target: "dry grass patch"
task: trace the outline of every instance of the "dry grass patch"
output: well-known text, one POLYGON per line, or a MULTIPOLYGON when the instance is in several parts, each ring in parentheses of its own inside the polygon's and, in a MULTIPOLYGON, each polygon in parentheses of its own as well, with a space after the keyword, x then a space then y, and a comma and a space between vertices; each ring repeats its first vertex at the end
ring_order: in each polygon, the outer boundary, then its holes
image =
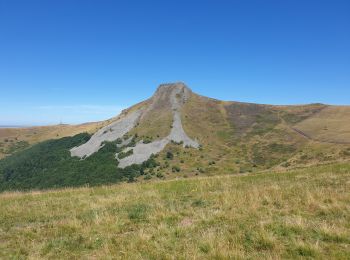
POLYGON ((69 189, 55 191, 24 193, 5 193, 0 195, 0 258, 27 258, 31 259, 44 258, 62 259, 83 258, 106 258, 110 257, 134 259, 174 259, 277 258, 300 258, 300 257, 345 259, 350 257, 350 164, 337 164, 282 173, 268 173, 264 174, 175 180, 149 183, 124 184, 105 187, 69 189))

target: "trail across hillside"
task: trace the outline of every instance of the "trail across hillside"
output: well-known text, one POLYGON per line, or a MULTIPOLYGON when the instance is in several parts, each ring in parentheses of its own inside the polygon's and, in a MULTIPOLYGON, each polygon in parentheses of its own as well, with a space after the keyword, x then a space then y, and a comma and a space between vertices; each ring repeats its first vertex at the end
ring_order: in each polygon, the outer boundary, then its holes
POLYGON ((336 144, 350 144, 350 142, 333 141, 329 141, 316 139, 312 137, 308 134, 296 128, 292 127, 291 128, 292 130, 306 138, 310 140, 323 143, 336 144))

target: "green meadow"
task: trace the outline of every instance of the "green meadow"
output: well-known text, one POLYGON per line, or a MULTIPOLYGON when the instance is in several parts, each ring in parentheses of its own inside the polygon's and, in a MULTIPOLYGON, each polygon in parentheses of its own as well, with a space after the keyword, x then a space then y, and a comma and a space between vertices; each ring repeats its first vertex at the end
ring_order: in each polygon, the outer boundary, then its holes
POLYGON ((74 188, 46 191, 16 192, 0 193, 0 259, 7 259, 176 259, 241 259, 246 258, 285 259, 308 258, 337 259, 350 259, 350 163, 343 163, 300 169, 284 172, 270 172, 259 174, 226 175, 215 177, 203 177, 149 182, 125 183, 109 186, 74 188))

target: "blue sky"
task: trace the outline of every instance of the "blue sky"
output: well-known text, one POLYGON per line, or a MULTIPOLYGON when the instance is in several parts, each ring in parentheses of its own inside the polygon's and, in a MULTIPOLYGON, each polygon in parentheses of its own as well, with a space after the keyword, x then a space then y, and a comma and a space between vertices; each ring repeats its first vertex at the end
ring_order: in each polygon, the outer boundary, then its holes
POLYGON ((106 119, 117 114, 120 110, 151 96, 158 85, 163 82, 184 81, 195 92, 218 99, 277 104, 296 104, 318 102, 333 104, 350 104, 350 1, 329 0, 277 1, 262 0, 200 1, 191 0, 163 1, 77 1, 71 0, 49 1, 0 0, 0 124, 37 124, 74 123, 106 119))

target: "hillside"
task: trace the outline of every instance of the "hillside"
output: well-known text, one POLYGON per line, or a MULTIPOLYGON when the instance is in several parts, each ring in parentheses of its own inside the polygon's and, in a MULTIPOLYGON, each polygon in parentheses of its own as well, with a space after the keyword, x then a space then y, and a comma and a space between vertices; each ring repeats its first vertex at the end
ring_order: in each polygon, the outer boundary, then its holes
POLYGON ((124 181, 144 181, 154 179, 169 179, 181 177, 256 172, 260 172, 272 169, 285 170, 297 167, 346 161, 350 160, 350 106, 332 106, 321 104, 314 104, 294 106, 278 106, 216 100, 193 93, 184 83, 161 84, 152 97, 125 110, 119 115, 106 121, 75 126, 59 126, 25 129, 0 129, 1 143, 8 156, 0 161, 0 190, 19 189, 41 189, 57 187, 106 184, 124 181))
POLYGON ((283 259, 311 258, 334 259, 350 259, 350 253, 350 163, 313 167, 285 172, 268 172, 261 174, 231 175, 207 178, 196 178, 146 183, 122 184, 110 186, 24 193, 0 193, 0 258, 29 259, 102 259, 112 256, 125 259, 283 259))
POLYGON ((104 122, 89 123, 78 125, 60 125, 46 126, 23 128, 0 128, 0 159, 22 150, 34 144, 44 141, 53 139, 57 139, 68 136, 73 136, 77 134, 85 132, 92 133, 96 132, 100 128, 106 124, 108 124, 108 120, 104 122))

